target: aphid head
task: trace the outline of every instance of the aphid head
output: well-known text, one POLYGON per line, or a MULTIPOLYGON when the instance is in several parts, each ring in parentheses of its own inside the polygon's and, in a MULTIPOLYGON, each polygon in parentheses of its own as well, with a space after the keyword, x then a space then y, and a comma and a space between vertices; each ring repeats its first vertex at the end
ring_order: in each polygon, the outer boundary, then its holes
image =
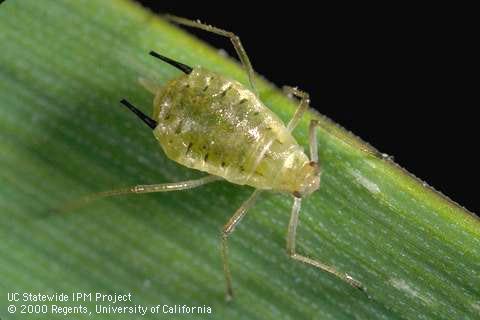
POLYGON ((305 164, 301 170, 301 174, 299 174, 297 179, 298 183, 299 191, 294 192, 294 196, 299 197, 303 197, 307 196, 315 191, 319 188, 320 184, 320 173, 321 175, 319 164, 312 161, 305 164))

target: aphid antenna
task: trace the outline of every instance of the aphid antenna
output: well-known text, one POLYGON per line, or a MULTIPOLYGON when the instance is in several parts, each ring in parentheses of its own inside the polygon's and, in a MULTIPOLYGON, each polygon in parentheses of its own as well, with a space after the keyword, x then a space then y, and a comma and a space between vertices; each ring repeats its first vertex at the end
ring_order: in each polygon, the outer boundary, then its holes
POLYGON ((153 130, 158 124, 157 122, 146 115, 141 111, 134 106, 125 99, 123 99, 119 102, 122 104, 132 111, 134 113, 144 122, 153 130))
POLYGON ((149 54, 175 67, 180 70, 186 74, 190 74, 191 73, 193 69, 191 67, 169 58, 161 55, 151 50, 149 54))

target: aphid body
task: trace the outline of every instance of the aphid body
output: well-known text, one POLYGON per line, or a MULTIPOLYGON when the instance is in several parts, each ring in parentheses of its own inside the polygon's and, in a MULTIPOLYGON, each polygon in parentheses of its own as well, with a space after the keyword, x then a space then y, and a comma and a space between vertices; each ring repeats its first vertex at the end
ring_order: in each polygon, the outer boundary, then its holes
POLYGON ((207 172, 213 175, 219 176, 235 184, 245 184, 263 190, 274 190, 303 195, 308 194, 319 187, 319 177, 317 167, 313 165, 281 120, 257 98, 254 93, 238 82, 202 68, 194 68, 191 73, 183 75, 169 82, 157 92, 154 101, 153 117, 158 123, 153 132, 169 158, 187 167, 207 172))
POLYGON ((130 109, 152 129, 154 135, 169 158, 187 167, 210 173, 207 177, 188 181, 148 185, 139 185, 129 188, 101 192, 86 197, 75 203, 81 205, 102 197, 125 194, 173 191, 191 189, 207 183, 223 179, 239 185, 248 185, 257 189, 236 211, 222 229, 221 237, 223 266, 226 280, 226 297, 231 298, 233 294, 232 284, 227 252, 227 239, 255 201, 259 194, 266 190, 286 192, 293 195, 294 201, 287 236, 287 253, 291 258, 318 268, 330 273, 357 288, 362 288, 360 283, 347 274, 338 271, 333 267, 297 253, 295 246, 301 199, 318 189, 320 182, 320 169, 317 152, 316 127, 319 123, 311 119, 309 133, 310 157, 308 157, 291 134, 309 105, 308 94, 292 87, 286 87, 287 92, 301 98, 297 110, 286 126, 276 115, 260 101, 254 83, 254 73, 249 60, 238 37, 232 33, 198 22, 176 17, 170 17, 174 22, 212 32, 230 38, 249 77, 250 89, 236 81, 200 67, 192 68, 152 51, 150 54, 179 69, 184 73, 160 87, 145 79, 139 81, 154 95, 153 120, 124 99, 120 102, 130 109))

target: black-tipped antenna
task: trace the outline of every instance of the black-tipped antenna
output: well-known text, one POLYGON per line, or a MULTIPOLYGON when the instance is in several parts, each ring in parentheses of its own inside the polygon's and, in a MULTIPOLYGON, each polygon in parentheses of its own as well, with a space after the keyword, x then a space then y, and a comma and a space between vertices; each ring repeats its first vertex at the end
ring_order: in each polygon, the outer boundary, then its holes
POLYGON ((173 60, 167 57, 161 55, 151 50, 149 54, 157 58, 162 60, 167 63, 177 68, 182 71, 186 74, 190 74, 191 73, 193 69, 190 67, 186 65, 179 62, 173 60))
POLYGON ((155 129, 158 123, 154 120, 149 117, 139 110, 126 100, 124 99, 123 99, 119 102, 122 104, 132 111, 152 129, 155 129))

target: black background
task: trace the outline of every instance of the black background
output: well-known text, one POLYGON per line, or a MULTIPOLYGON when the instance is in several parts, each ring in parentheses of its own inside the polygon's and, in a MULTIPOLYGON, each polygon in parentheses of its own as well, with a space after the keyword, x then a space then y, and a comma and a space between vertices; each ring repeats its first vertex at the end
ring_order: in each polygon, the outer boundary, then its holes
MULTIPOLYGON (((477 141, 478 76, 474 70, 473 46, 479 37, 473 34, 473 20, 469 20, 465 10, 449 7, 406 7, 352 6, 345 4, 334 7, 322 5, 315 6, 289 1, 282 5, 277 3, 261 9, 255 4, 233 1, 212 3, 163 1, 159 3, 141 0, 142 4, 159 13, 168 13, 202 21, 233 32, 240 36, 255 70, 277 85, 294 85, 310 93, 313 107, 365 140, 382 152, 394 157, 395 161, 424 181, 473 212, 480 212, 476 186, 479 179, 477 141)), ((189 29, 193 33, 216 47, 226 49, 232 57, 235 53, 228 40, 205 32, 189 29)))

